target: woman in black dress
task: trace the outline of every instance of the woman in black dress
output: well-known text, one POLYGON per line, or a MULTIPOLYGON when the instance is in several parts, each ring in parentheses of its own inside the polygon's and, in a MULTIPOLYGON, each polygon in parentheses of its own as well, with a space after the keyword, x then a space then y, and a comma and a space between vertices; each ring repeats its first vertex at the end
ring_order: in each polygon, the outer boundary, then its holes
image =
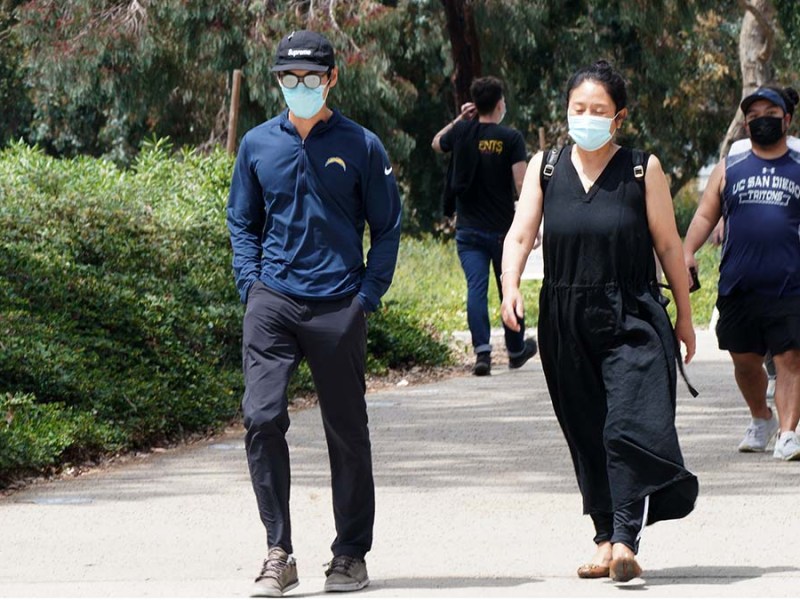
POLYGON ((627 117, 625 81, 604 60, 574 73, 567 86, 569 133, 576 145, 564 147, 549 178, 542 176, 543 153, 536 154, 529 164, 515 218, 503 247, 503 321, 513 329, 525 312, 519 286, 520 275, 543 218, 544 280, 540 297, 539 330, 540 355, 554 409, 570 449, 586 514, 590 515, 595 525, 597 550, 591 561, 577 569, 581 578, 609 577, 624 582, 642 574, 635 557, 643 526, 661 520, 682 518, 693 509, 698 489, 696 478, 685 468, 675 429, 676 371, 681 342, 686 346, 685 362, 690 362, 695 350, 687 277, 668 184, 658 159, 614 144, 613 135, 627 117), (677 319, 673 330, 658 290, 653 249, 658 256, 676 301, 677 319))

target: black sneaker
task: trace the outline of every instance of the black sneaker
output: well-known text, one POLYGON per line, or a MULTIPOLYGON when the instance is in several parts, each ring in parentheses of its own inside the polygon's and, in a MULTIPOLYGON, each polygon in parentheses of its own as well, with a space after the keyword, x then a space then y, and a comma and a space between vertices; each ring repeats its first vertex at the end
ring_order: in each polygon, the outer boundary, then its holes
POLYGON ((276 546, 270 549, 267 558, 264 562, 260 574, 256 579, 250 593, 250 597, 281 597, 284 593, 297 587, 298 581, 295 559, 287 554, 282 548, 276 546))
POLYGON ((491 371, 491 356, 490 352, 482 352, 477 354, 475 364, 472 370, 472 373, 477 376, 483 376, 490 375, 491 371))
POLYGON ((347 556, 341 555, 334 557, 328 565, 328 569, 325 571, 326 579, 324 586, 324 592, 346 592, 359 590, 364 588, 370 584, 367 572, 365 560, 347 556))
POLYGON ((536 355, 538 349, 537 342, 532 338, 525 339, 525 345, 522 353, 517 356, 509 358, 509 369, 517 369, 521 367, 531 358, 536 355))

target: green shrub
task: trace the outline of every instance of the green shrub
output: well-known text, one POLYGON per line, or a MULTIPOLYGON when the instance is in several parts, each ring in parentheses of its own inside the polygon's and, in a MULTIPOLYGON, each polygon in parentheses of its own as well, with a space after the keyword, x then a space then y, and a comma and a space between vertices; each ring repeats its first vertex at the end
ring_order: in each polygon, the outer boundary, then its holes
POLYGON ((91 413, 80 413, 59 403, 37 404, 33 395, 23 394, 19 395, 5 394, 0 396, 0 474, 0 485, 4 484, 4 474, 47 467, 68 454, 73 449, 80 449, 83 454, 93 451, 112 450, 121 445, 112 428, 101 425, 91 413))
MULTIPOLYGON (((14 408, 12 446, 0 446, 0 480, 5 469, 43 468, 75 453, 140 447, 210 429, 230 421, 238 411, 242 392, 241 361, 241 325, 243 312, 233 280, 225 208, 233 160, 220 151, 207 157, 190 151, 175 155, 163 140, 148 145, 130 170, 121 170, 108 161, 86 158, 59 161, 24 145, 13 145, 0 154, 0 343, 0 392, 14 408), (33 448, 46 430, 40 447, 33 448)), ((370 368, 379 371, 399 365, 447 363, 449 350, 434 339, 432 326, 407 307, 388 303, 370 321, 370 368)), ((311 376, 303 364, 292 380, 291 395, 312 390, 311 376)))
POLYGON ((418 364, 432 365, 448 363, 450 359, 450 353, 446 344, 436 340, 436 332, 426 327, 422 320, 410 311, 405 310, 390 302, 387 302, 370 316, 369 326, 368 351, 375 361, 373 369, 408 367, 418 364))

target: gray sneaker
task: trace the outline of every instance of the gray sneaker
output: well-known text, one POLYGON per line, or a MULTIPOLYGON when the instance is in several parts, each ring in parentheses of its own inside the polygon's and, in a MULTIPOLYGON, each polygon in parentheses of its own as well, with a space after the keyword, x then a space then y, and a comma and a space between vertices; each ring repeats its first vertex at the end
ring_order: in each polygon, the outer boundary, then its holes
POLYGON ((324 592, 344 592, 360 590, 368 586, 370 582, 368 576, 365 560, 352 557, 340 555, 334 557, 328 565, 328 569, 325 571, 326 579, 324 586, 324 592))
POLYGON ((738 452, 761 452, 765 451, 767 446, 772 438, 778 430, 778 422, 773 410, 770 419, 751 418, 751 423, 746 430, 745 435, 738 447, 738 452))
POLYGON ((800 460, 800 436, 796 433, 791 431, 781 433, 776 442, 774 450, 773 457, 788 461, 800 460))
POLYGON ((268 551, 268 556, 264 561, 260 574, 256 579, 249 597, 280 597, 286 592, 295 588, 299 584, 295 559, 279 547, 273 547, 268 551))

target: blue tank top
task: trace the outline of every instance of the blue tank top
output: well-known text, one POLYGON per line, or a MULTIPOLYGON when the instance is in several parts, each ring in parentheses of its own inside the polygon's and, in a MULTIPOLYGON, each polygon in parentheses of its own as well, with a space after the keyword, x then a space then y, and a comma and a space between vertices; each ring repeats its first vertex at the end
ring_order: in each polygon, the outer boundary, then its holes
POLYGON ((800 152, 790 150, 780 158, 768 160, 757 157, 751 150, 728 158, 722 202, 726 226, 726 232, 720 268, 719 295, 726 296, 739 292, 749 292, 773 297, 800 296, 800 152))

